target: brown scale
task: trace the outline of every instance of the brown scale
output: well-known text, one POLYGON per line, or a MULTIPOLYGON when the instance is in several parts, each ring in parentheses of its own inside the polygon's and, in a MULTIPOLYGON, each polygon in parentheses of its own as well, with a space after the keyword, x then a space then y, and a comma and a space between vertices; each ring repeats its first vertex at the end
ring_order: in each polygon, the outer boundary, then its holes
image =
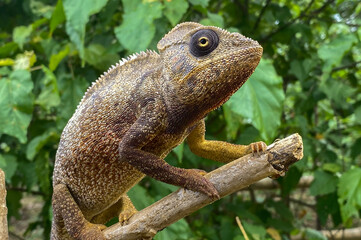
POLYGON ((218 192, 210 182, 203 177, 204 172, 198 170, 176 168, 166 163, 163 159, 172 149, 186 139, 192 151, 202 157, 226 163, 252 152, 265 151, 266 145, 262 142, 252 143, 248 145, 237 145, 219 141, 209 141, 204 138, 205 130, 204 117, 211 111, 223 104, 234 92, 238 90, 253 72, 258 64, 262 54, 262 47, 256 42, 237 33, 230 33, 220 28, 204 26, 197 23, 187 22, 178 25, 160 40, 157 46, 160 53, 148 51, 133 55, 113 66, 88 89, 74 114, 63 131, 57 153, 53 177, 53 212, 52 239, 104 239, 102 232, 105 222, 118 215, 120 222, 125 224, 136 211, 126 193, 146 175, 167 183, 204 193, 214 200, 219 198, 218 192))

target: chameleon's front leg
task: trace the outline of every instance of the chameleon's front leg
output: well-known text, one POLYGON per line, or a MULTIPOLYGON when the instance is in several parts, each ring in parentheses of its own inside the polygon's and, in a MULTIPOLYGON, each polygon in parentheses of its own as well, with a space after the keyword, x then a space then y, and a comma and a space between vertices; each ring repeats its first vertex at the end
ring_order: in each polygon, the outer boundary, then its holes
POLYGON ((120 160, 126 162, 145 174, 158 180, 166 183, 205 193, 213 199, 218 199, 219 197, 218 192, 210 181, 203 177, 200 171, 192 169, 184 169, 171 166, 158 156, 150 152, 142 150, 142 148, 159 134, 160 134, 166 129, 166 112, 162 102, 158 100, 154 100, 155 102, 148 103, 142 114, 126 133, 119 144, 119 148, 120 160))
POLYGON ((66 185, 62 184, 56 184, 54 188, 52 203, 53 207, 54 221, 56 222, 55 227, 52 231, 52 240, 64 240, 64 227, 71 238, 75 239, 84 240, 106 240, 101 230, 106 226, 98 224, 93 224, 86 220, 83 214, 76 203, 69 191, 66 185))
POLYGON ((187 141, 192 152, 201 157, 225 163, 227 163, 250 153, 256 153, 258 154, 264 152, 268 146, 263 142, 258 142, 252 143, 248 145, 239 145, 221 141, 205 140, 205 123, 203 118, 196 126, 195 129, 191 132, 187 138, 187 141))

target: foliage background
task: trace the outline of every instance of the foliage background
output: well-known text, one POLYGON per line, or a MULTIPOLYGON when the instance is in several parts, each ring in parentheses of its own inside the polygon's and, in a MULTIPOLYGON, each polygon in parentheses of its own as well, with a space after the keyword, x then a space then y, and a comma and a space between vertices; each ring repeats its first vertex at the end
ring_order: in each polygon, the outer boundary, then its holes
MULTIPOLYGON (((280 189, 275 191, 244 191, 225 198, 180 221, 158 234, 156 239, 244 239, 234 220, 236 216, 240 217, 248 234, 251 239, 287 239, 300 232, 308 239, 324 239, 318 231, 322 229, 339 229, 360 226, 361 194, 361 42, 361 5, 360 1, 328 0, 273 1, 269 0, 227 0, 223 1, 207 0, 96 0, 92 1, 80 0, 0 0, 0 167, 5 171, 11 236, 17 235, 27 239, 48 239, 51 217, 51 178, 55 155, 61 132, 90 83, 121 58, 147 48, 154 49, 163 35, 179 22, 194 21, 239 32, 260 42, 264 49, 263 59, 251 79, 222 107, 207 116, 207 139, 220 139, 245 144, 263 139, 268 145, 277 138, 282 138, 295 132, 301 133, 304 141, 304 159, 289 170, 285 177, 279 179, 280 189), (314 176, 310 189, 300 190, 295 187, 302 176, 314 176), (41 210, 25 217, 24 207, 33 208, 29 199, 35 199, 41 210)), ((161 198, 177 188, 147 178, 131 191, 131 197, 139 209, 161 198)), ((214 169, 218 164, 191 154, 186 144, 181 144, 166 158, 171 164, 187 168, 214 169)))

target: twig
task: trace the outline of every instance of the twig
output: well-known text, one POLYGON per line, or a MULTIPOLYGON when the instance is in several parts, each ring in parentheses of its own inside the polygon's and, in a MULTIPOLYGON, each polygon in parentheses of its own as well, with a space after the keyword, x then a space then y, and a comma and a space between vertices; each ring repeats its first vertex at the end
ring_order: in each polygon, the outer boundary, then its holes
POLYGON ((265 5, 263 7, 260 12, 253 28, 253 32, 254 31, 258 28, 258 26, 262 17, 265 12, 266 9, 271 1, 272 0, 267 0, 265 5))
POLYGON ((294 23, 298 20, 305 17, 311 18, 316 15, 320 13, 325 8, 335 0, 329 0, 324 3, 321 7, 313 11, 307 15, 308 14, 306 14, 311 7, 314 1, 315 0, 311 0, 308 5, 305 9, 299 16, 292 19, 286 23, 278 27, 278 28, 271 32, 260 40, 259 41, 260 43, 264 42, 279 32, 288 27, 294 23))
MULTIPOLYGON (((286 138, 271 144, 267 149, 265 153, 259 156, 247 155, 223 166, 205 175, 214 185, 218 191, 220 196, 224 197, 266 177, 283 175, 290 165, 300 160, 303 156, 303 148, 302 139, 299 134, 294 134, 286 138)), ((107 240, 126 239, 138 239, 146 237, 153 237, 156 232, 185 217, 203 207, 214 201, 201 193, 188 190, 180 189, 132 216, 127 225, 123 226, 116 224, 104 230, 104 234, 107 240)))
POLYGON ((35 66, 31 68, 30 67, 30 72, 42 69, 42 67, 40 64, 39 66, 35 66))
POLYGON ((236 221, 245 239, 245 240, 249 240, 248 236, 243 227, 243 225, 242 225, 240 220, 238 216, 236 216, 236 221))
POLYGON ((361 61, 357 61, 357 62, 350 63, 350 64, 338 67, 333 68, 331 72, 333 72, 349 68, 357 67, 355 66, 361 63, 361 61))

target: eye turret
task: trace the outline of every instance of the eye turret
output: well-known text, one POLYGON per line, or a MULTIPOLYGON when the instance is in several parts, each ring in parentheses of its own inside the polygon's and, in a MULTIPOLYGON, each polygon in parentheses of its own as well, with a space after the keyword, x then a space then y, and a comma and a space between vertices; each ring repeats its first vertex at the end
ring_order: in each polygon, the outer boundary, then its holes
POLYGON ((216 49, 219 43, 219 38, 216 32, 212 30, 208 29, 203 29, 198 31, 191 37, 191 39, 189 45, 189 49, 191 54, 196 57, 200 57, 205 56, 212 52, 215 48, 216 49))

